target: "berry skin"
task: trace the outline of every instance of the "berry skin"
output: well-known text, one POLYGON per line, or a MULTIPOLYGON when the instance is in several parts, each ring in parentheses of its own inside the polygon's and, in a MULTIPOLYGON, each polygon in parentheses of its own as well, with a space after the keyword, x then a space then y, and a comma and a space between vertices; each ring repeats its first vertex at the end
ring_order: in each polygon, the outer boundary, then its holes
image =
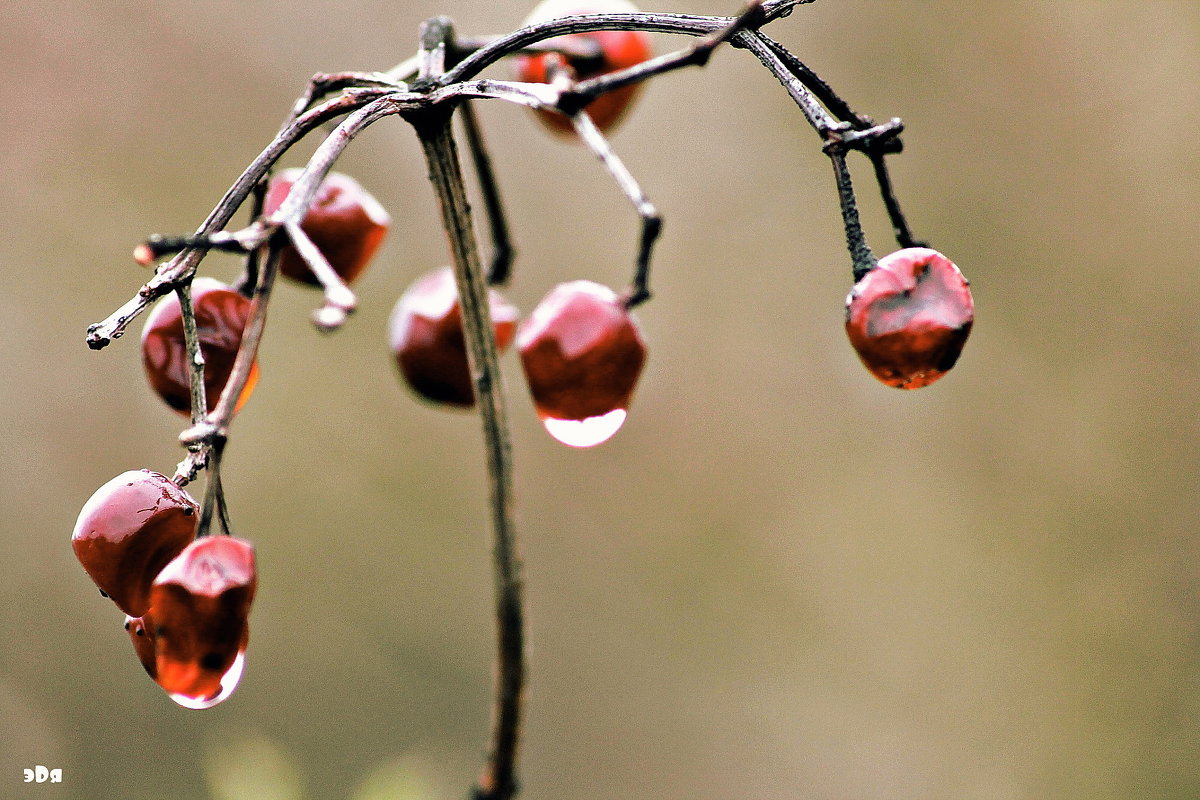
MULTIPOLYGON (((419 279, 401 296, 394 309, 389 323, 390 345, 401 374, 415 393, 431 401, 462 407, 474 406, 475 399, 463 332, 460 306, 453 271, 448 267, 427 274, 419 279)), ((498 349, 502 351, 510 345, 515 334, 519 311, 494 289, 488 292, 490 313, 498 349)))
POLYGON ((620 426, 646 359, 646 348, 637 323, 611 289, 589 281, 576 281, 556 286, 521 325, 517 334, 517 345, 529 388, 539 415, 553 435, 569 444, 585 446, 603 441, 570 442, 558 435, 548 424, 553 421, 581 421, 621 412, 610 435, 620 426))
POLYGON ((156 677, 156 650, 152 633, 154 625, 152 615, 148 612, 140 617, 125 616, 124 628, 128 633, 139 661, 152 679, 156 677))
MULTIPOLYGON (((345 174, 330 172, 318 189, 312 204, 301 222, 301 227, 329 262, 334 271, 348 284, 353 283, 363 272, 385 236, 391 223, 390 215, 356 180, 345 174)), ((271 178, 264 200, 263 214, 271 214, 282 204, 302 170, 288 169, 271 178)), ((281 274, 293 280, 316 286, 321 284, 298 252, 290 245, 283 249, 279 267, 281 274)))
POLYGON ((867 369, 882 382, 896 388, 913 389, 930 385, 951 369, 960 355, 973 323, 974 307, 968 283, 956 265, 939 252, 925 248, 908 248, 887 255, 856 284, 847 298, 846 313, 846 331, 851 342, 867 369))
POLYGON ((72 547, 80 563, 99 588, 126 614, 137 617, 146 613, 150 606, 151 585, 160 571, 194 540, 199 518, 199 506, 184 490, 159 473, 142 470, 125 472, 100 487, 85 504, 77 520, 72 537, 72 547))
POLYGON ((154 581, 150 598, 153 611, 153 636, 155 647, 155 679, 168 693, 193 698, 209 698, 221 692, 221 681, 245 646, 248 635, 248 616, 257 583, 254 549, 249 542, 229 536, 208 536, 194 542, 161 571, 154 581))
MULTIPOLYGON (((196 278, 191 285, 200 349, 205 361, 204 376, 207 411, 214 409, 230 375, 251 310, 251 300, 212 278, 196 278)), ((190 381, 191 367, 184 340, 182 315, 177 294, 172 293, 161 300, 148 316, 142 336, 143 365, 150 385, 171 408, 184 415, 189 414, 191 405, 190 381)), ((258 366, 256 361, 236 406, 239 410, 251 394, 258 378, 258 366)))
MULTIPOLYGON (((654 57, 650 34, 639 31, 599 31, 587 33, 570 34, 559 39, 546 40, 548 45, 566 39, 586 42, 590 40, 598 45, 601 55, 599 59, 567 58, 567 64, 574 70, 577 80, 584 80, 633 66, 654 57)), ((603 13, 623 13, 638 12, 636 6, 624 0, 543 0, 522 24, 529 25, 567 16, 603 13)), ((600 131, 607 131, 620 120, 641 90, 642 83, 635 83, 599 96, 585 108, 600 131)), ((514 60, 517 81, 533 83, 550 83, 550 66, 559 56, 555 54, 517 55, 514 60)), ((538 110, 538 117, 554 132, 574 136, 574 128, 568 118, 555 112, 538 110)))

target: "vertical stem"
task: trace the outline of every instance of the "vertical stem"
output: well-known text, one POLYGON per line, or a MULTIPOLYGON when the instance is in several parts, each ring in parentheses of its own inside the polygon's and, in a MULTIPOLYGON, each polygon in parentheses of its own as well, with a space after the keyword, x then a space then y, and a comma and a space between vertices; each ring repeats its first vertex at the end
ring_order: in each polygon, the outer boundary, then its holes
POLYGON ((202 507, 202 511, 197 530, 197 538, 210 535, 213 516, 216 513, 225 534, 230 534, 227 509, 225 505, 220 477, 220 468, 225 442, 224 437, 219 437, 212 442, 209 452, 207 467, 208 475, 202 507))
POLYGON ((846 162, 844 153, 834 150, 829 153, 834 169, 848 247, 851 255, 854 281, 858 281, 875 266, 876 261, 867 243, 862 229, 850 175, 846 162))
POLYGON ((465 191, 457 149, 450 127, 450 115, 436 108, 414 123, 422 144, 452 252, 466 344, 483 429, 490 484, 497 635, 497 661, 488 762, 474 796, 480 800, 506 800, 516 793, 515 763, 519 734, 521 695, 524 677, 522 593, 513 506, 511 447, 485 279, 465 191))
POLYGON ((191 281, 186 281, 175 287, 180 306, 185 348, 189 361, 189 381, 191 400, 191 420, 194 425, 207 413, 206 388, 204 381, 205 373, 205 360, 200 348, 191 289, 191 281))

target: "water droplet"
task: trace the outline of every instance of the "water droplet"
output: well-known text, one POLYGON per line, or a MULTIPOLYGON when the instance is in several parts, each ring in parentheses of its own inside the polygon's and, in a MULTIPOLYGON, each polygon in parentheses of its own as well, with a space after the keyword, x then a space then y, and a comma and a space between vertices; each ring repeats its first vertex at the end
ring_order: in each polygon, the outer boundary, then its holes
POLYGON ((169 694, 170 699, 183 707, 191 709, 205 709, 210 708, 222 702, 232 694, 238 685, 244 669, 245 651, 240 650, 232 664, 221 678, 219 691, 209 697, 193 697, 181 694, 169 694))
POLYGON ((549 434, 561 443, 574 447, 583 448, 595 446, 609 439, 622 427, 627 415, 626 409, 618 408, 604 414, 590 417, 581 420, 561 419, 546 416, 542 417, 542 423, 549 434))

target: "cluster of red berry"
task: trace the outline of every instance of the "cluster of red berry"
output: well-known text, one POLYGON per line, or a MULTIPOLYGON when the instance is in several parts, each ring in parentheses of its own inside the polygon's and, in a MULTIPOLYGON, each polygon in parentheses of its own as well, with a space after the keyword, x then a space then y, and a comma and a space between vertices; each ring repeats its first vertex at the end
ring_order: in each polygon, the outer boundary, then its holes
MULTIPOLYGON (((248 617, 257 582, 253 545, 234 536, 197 536, 201 508, 185 490, 161 473, 143 470, 123 473, 99 488, 81 511, 72 536, 73 549, 88 575, 125 615, 125 626, 144 670, 178 703, 189 708, 209 708, 231 695, 242 674, 249 634, 248 617)), ((585 280, 558 286, 518 329, 518 312, 494 288, 490 294, 490 315, 499 347, 507 348, 516 337, 534 401, 549 431, 562 441, 579 446, 600 443, 619 428, 645 358, 645 346, 634 320, 614 291, 585 280)), ((469 407, 475 403, 453 273, 445 268, 418 279, 398 301, 390 323, 391 347, 402 376, 420 397, 450 406, 469 407)), ((332 172, 322 184, 300 226, 344 282, 353 283, 363 272, 388 230, 390 218, 377 201, 351 177, 332 172)), ((192 296, 208 411, 212 411, 229 379, 251 310, 250 298, 213 278, 194 279, 192 296)), ((178 297, 172 293, 159 302, 147 319, 142 338, 142 360, 149 384, 170 408, 186 416, 191 410, 191 365, 185 342, 183 314, 178 297)), ((290 245, 280 254, 280 274, 299 283, 319 285, 303 258, 290 245)), ((284 202, 300 171, 285 170, 272 179, 265 194, 263 214, 270 214, 284 202)), ((612 125, 634 92, 605 97, 602 125, 612 125)), ((259 376, 256 362, 237 402, 238 409, 250 397, 259 376)), ((645 34, 608 34, 599 41, 634 41, 644 48, 645 34)), ((647 56, 640 50, 607 67, 610 71, 647 56)), ((535 69, 545 56, 526 60, 521 69, 535 69)))
POLYGON ((249 542, 229 536, 196 537, 200 508, 187 492, 162 474, 145 470, 124 472, 99 488, 82 508, 71 539, 77 558, 99 588, 126 615, 125 624, 138 657, 148 674, 180 705, 205 709, 229 697, 240 679, 248 637, 248 616, 257 583, 254 550, 249 542))
MULTIPOLYGON (((632 315, 613 291, 584 280, 557 286, 518 329, 518 311, 494 289, 490 291, 490 312, 498 347, 505 350, 516 338, 534 403, 548 430, 562 442, 578 446, 597 444, 619 429, 645 359, 645 346, 632 315)), ((453 273, 447 268, 422 276, 400 297, 389 324, 391 348, 403 378, 418 396, 450 406, 469 407, 475 403, 453 273)), ((331 172, 300 225, 347 285, 359 277, 385 234, 391 220, 371 195, 350 177, 331 172)), ((199 345, 205 361, 205 385, 208 408, 211 412, 231 372, 249 314, 250 300, 213 279, 195 278, 192 287, 199 345)), ((150 315, 143 333, 143 361, 149 382, 169 406, 186 415, 190 410, 189 365, 178 298, 172 295, 162 300, 150 315)), ((303 283, 317 283, 302 260, 289 245, 281 255, 280 272, 303 283)), ((289 170, 272 179, 266 195, 265 214, 282 203, 297 174, 289 170)), ((237 404, 245 403, 257 379, 257 363, 237 404)))
MULTIPOLYGON (((498 348, 503 352, 515 338, 532 400, 548 432, 561 442, 578 447, 594 446, 610 438, 621 426, 647 354, 635 318, 614 291, 589 281, 575 281, 556 286, 518 327, 519 312, 494 289, 489 292, 489 311, 498 348)), ((390 343, 401 374, 416 394, 433 402, 466 408, 475 404, 453 272, 445 268, 420 278, 400 297, 390 320, 390 343)), ((552 81, 556 70, 568 71, 577 81, 612 72, 646 61, 652 54, 649 35, 639 31, 601 31, 550 39, 545 45, 579 53, 570 57, 554 52, 516 57, 516 75, 520 81, 536 83, 552 81)), ((625 0, 608 0, 582 5, 575 0, 546 0, 524 21, 527 25, 569 15, 637 11, 625 0)), ((601 96, 586 107, 597 127, 605 131, 617 123, 640 90, 640 82, 601 96)), ((574 128, 563 115, 539 109, 538 116, 552 131, 572 136, 574 128)))
MULTIPOLYGON (((230 535, 209 536, 199 523, 210 518, 181 487, 191 476, 172 478, 147 470, 126 472, 103 485, 84 506, 72 535, 75 554, 100 589, 126 614, 125 628, 146 671, 178 704, 205 709, 230 696, 242 673, 248 636, 248 615, 257 584, 253 545, 230 535)), ((499 350, 516 343, 531 398, 548 433, 565 444, 584 448, 606 441, 622 426, 646 358, 646 347, 627 298, 592 281, 580 280, 556 285, 524 320, 494 287, 488 292, 488 313, 499 350)), ((866 368, 885 384, 905 389, 927 386, 949 370, 958 358, 974 319, 969 285, 953 263, 936 251, 909 246, 866 268, 846 300, 846 331, 866 368)), ((389 323, 391 349, 403 379, 419 398, 456 408, 475 404, 455 275, 448 267, 420 277, 398 300, 389 323)), ((318 189, 299 227, 337 277, 348 286, 359 278, 390 228, 390 216, 360 184, 346 176, 330 172, 318 189)), ((653 56, 648 34, 637 30, 570 34, 547 42, 546 52, 516 56, 517 77, 523 82, 581 81, 643 63, 653 56)), ((254 306, 249 296, 209 278, 196 278, 190 286, 208 412, 212 412, 229 380, 254 306)), ((142 337, 143 364, 150 384, 172 410, 193 413, 193 365, 185 344, 184 315, 177 295, 164 298, 149 316, 142 337)), ((527 25, 567 15, 636 11, 624 0, 597 0, 582 7, 573 0, 546 0, 527 21, 527 25)), ((642 84, 635 82, 597 97, 586 107, 597 128, 607 130, 620 120, 642 84)), ((332 277, 314 275, 310 266, 326 268, 289 245, 280 252, 279 271, 290 280, 326 286, 332 277)), ((264 218, 285 203, 301 172, 289 169, 271 179, 262 198, 264 218)), ((538 109, 539 117, 558 133, 574 132, 564 115, 538 109)), ((239 409, 253 391, 259 373, 255 362, 235 403, 239 409)))

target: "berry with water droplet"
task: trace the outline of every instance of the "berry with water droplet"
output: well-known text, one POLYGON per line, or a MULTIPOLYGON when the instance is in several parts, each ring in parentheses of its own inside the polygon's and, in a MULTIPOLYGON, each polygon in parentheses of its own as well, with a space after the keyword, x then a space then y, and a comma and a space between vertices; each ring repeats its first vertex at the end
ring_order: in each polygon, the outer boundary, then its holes
MULTIPOLYGON (((344 282, 353 283, 362 273, 381 244, 391 224, 390 216, 380 203, 353 178, 342 173, 330 172, 321 184, 300 226, 344 282)), ((264 200, 263 215, 273 214, 283 202, 303 170, 290 168, 271 178, 264 200)), ((294 247, 288 245, 281 252, 279 268, 281 275, 312 286, 321 284, 294 247)))
MULTIPOLYGON (((576 80, 584 80, 631 67, 653 57, 651 38, 646 32, 613 30, 571 34, 545 41, 549 47, 561 42, 566 48, 573 44, 580 50, 591 48, 596 52, 591 56, 567 55, 564 62, 574 71, 576 80)), ((636 13, 638 8, 625 0, 546 0, 537 6, 523 24, 529 25, 568 16, 604 13, 636 13)), ((610 129, 620 120, 641 91, 642 83, 638 82, 600 95, 586 106, 586 110, 601 132, 610 129)), ((514 61, 517 80, 532 83, 549 83, 552 65, 565 58, 557 53, 515 56, 514 61)), ((574 129, 568 117, 555 112, 538 110, 538 116, 553 132, 574 135, 574 129)))
POLYGON ((159 572, 194 540, 199 518, 199 506, 187 492, 159 473, 141 470, 124 472, 100 487, 85 504, 79 515, 72 536, 72 547, 80 563, 99 588, 123 611, 131 616, 142 616, 149 608, 152 583, 159 572))
MULTIPOLYGON (((453 271, 449 267, 421 276, 401 297, 394 308, 389 324, 390 346, 402 376, 414 392, 430 401, 468 408, 474 404, 474 392, 462 326, 461 310, 453 271)), ((490 315, 498 349, 502 351, 510 345, 515 333, 519 312, 495 289, 488 291, 490 315)))
POLYGON ((890 254, 879 260, 878 265, 859 280, 847 298, 846 313, 846 330, 851 342, 867 369, 883 383, 897 388, 912 389, 923 387, 937 380, 956 363, 973 324, 974 306, 968 282, 955 264, 939 252, 926 248, 908 248, 890 254))
POLYGON ((195 541, 160 572, 154 582, 151 593, 156 660, 155 679, 177 703, 191 707, 208 707, 229 696, 240 676, 248 634, 248 616, 257 585, 254 549, 249 542, 229 536, 209 536, 195 541))
MULTIPOLYGON (((234 363, 251 310, 250 300, 217 280, 209 278, 196 278, 191 285, 200 352, 204 359, 204 380, 207 412, 215 407, 232 371, 234 363)), ((191 411, 190 379, 191 365, 185 345, 182 314, 178 296, 173 293, 160 300, 148 317, 142 336, 142 353, 143 365, 150 385, 171 408, 185 415, 191 411)), ((251 394, 258 379, 258 366, 256 361, 237 403, 239 410, 251 394)))
POLYGON ((579 447, 593 446, 609 439, 621 426, 646 358, 646 348, 637 323, 613 290, 591 281, 576 281, 555 286, 517 331, 517 345, 532 398, 547 431, 562 443, 579 447))

